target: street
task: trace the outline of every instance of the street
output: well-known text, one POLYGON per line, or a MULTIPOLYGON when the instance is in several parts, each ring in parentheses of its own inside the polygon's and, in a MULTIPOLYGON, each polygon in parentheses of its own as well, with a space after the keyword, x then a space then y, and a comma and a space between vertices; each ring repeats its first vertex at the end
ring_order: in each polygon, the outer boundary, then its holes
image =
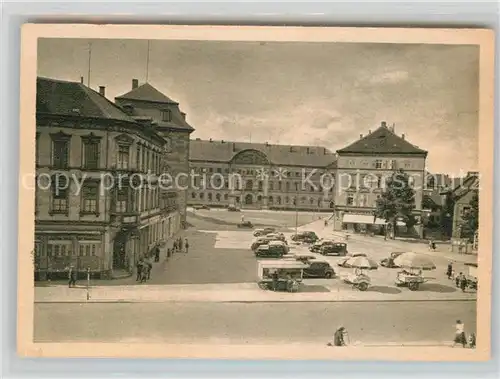
POLYGON ((348 329, 351 343, 372 344, 401 343, 416 343, 442 344, 451 342, 454 334, 454 325, 457 319, 463 320, 467 335, 476 329, 476 301, 454 302, 373 302, 317 303, 255 303, 251 304, 205 303, 152 303, 130 304, 109 303, 103 304, 35 304, 35 318, 34 341, 39 342, 105 342, 224 343, 234 344, 245 343, 273 344, 312 343, 324 344, 331 338, 336 328, 342 325, 348 329))

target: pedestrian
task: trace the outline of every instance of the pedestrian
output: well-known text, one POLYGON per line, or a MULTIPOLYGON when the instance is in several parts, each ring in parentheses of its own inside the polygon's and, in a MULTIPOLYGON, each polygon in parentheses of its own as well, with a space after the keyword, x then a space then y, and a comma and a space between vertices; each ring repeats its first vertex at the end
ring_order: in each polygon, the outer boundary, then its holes
POLYGON ((173 251, 174 253, 177 252, 177 240, 175 240, 173 244, 173 251))
POLYGON ((460 288, 460 283, 462 279, 463 274, 461 271, 458 276, 455 279, 455 283, 457 288, 460 288))
POLYGON ((159 262, 160 258, 160 248, 157 246, 155 249, 155 262, 159 262))
POLYGON ((447 267, 447 271, 446 272, 448 279, 452 279, 453 267, 452 263, 450 262, 447 267))
POLYGON ((469 348, 475 348, 476 346, 476 337, 475 333, 471 333, 468 340, 469 344, 469 348))
POLYGON ((464 291, 465 293, 467 286, 467 279, 464 274, 463 276, 462 274, 460 281, 460 287, 463 293, 464 291))
POLYGON ((344 337, 347 336, 347 332, 345 328, 346 327, 340 326, 336 331, 334 335, 334 346, 346 346, 346 342, 344 337))
POLYGON ((188 253, 189 245, 188 239, 186 237, 185 241, 185 245, 184 243, 185 247, 185 249, 186 255, 188 253))
POLYGON ((179 248, 182 253, 183 247, 183 242, 181 237, 179 237, 179 248))
POLYGON ((326 220, 325 219, 324 224, 325 227, 328 226, 328 220, 326 220))
POLYGON ((465 335, 464 328, 464 324, 460 321, 462 320, 457 320, 456 322, 455 329, 456 327, 454 342, 452 347, 456 347, 456 344, 460 344, 465 348, 467 344, 467 341, 465 335))
POLYGON ((146 262, 146 263, 148 267, 147 276, 147 280, 149 280, 151 275, 152 268, 153 266, 150 259, 149 258, 146 262))
POLYGON ((148 277, 150 274, 150 270, 149 265, 144 262, 144 263, 141 267, 141 276, 140 283, 145 283, 148 278, 148 277))
POLYGON ((171 255, 171 250, 169 247, 167 250, 167 259, 169 259, 171 255))
POLYGON ((279 278, 277 270, 275 270, 272 275, 272 281, 273 291, 277 291, 278 289, 278 282, 279 278))
POLYGON ((143 258, 141 257, 136 264, 136 270, 137 272, 136 281, 141 281, 141 278, 143 266, 144 265, 143 258))
POLYGON ((77 272, 72 264, 69 268, 68 278, 69 280, 69 288, 74 287, 76 287, 77 273, 77 272))

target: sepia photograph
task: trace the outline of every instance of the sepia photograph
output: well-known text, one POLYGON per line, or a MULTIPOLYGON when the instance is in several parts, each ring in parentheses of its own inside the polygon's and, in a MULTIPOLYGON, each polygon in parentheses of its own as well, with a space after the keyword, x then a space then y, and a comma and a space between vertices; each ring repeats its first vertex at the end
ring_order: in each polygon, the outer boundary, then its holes
POLYGON ((486 30, 401 30, 357 28, 80 26, 31 24, 23 30, 21 82, 21 137, 18 334, 21 354, 36 356, 103 356, 309 359, 486 360, 490 353, 492 228, 493 106, 493 36, 486 30))

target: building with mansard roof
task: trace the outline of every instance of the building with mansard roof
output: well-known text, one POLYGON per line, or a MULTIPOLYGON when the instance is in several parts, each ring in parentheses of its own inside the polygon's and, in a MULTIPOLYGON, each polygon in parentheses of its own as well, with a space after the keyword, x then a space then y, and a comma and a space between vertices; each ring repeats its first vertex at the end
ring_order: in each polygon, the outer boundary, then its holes
POLYGON ((335 154, 323 147, 315 146, 277 145, 277 144, 195 139, 191 140, 189 158, 194 180, 194 184, 188 195, 188 205, 205 205, 215 207, 225 207, 232 205, 245 208, 266 209, 329 211, 333 210, 333 183, 328 182, 332 177, 336 159, 335 154))
MULTIPOLYGON (((344 148, 337 150, 338 155, 336 169, 335 210, 334 214, 335 226, 336 230, 347 229, 360 230, 381 229, 376 225, 384 225, 386 221, 373 218, 373 213, 376 207, 376 202, 384 188, 385 179, 393 174, 395 170, 403 170, 408 174, 415 190, 415 216, 421 217, 423 192, 425 187, 427 151, 415 146, 407 140, 404 134, 397 135, 394 126, 388 126, 386 122, 382 122, 380 126, 364 135, 360 135, 359 139, 344 148)), ((399 221, 400 226, 404 225, 399 221)))
POLYGON ((165 191, 157 185, 157 177, 177 165, 187 165, 188 137, 193 128, 187 124, 177 104, 147 84, 140 87, 134 79, 132 91, 112 103, 105 96, 105 86, 96 91, 79 82, 72 82, 39 77, 37 81, 36 113, 35 260, 36 273, 39 279, 60 275, 67 276, 64 270, 72 264, 80 273, 90 269, 93 278, 108 278, 131 274, 138 259, 150 253, 155 246, 174 237, 181 227, 185 213, 183 195, 174 191, 165 191))

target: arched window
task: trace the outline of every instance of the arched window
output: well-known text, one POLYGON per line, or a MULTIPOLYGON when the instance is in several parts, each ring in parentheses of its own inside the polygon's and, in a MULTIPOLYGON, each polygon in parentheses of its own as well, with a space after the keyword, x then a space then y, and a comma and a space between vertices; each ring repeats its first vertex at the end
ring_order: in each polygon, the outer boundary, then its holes
POLYGON ((260 195, 258 195, 257 200, 258 201, 260 201, 258 202, 262 201, 262 196, 260 195))
POLYGON ((276 203, 279 205, 281 205, 281 198, 279 195, 276 199, 276 203))
POLYGON ((193 193, 191 194, 193 199, 197 198, 196 197, 196 193, 195 192, 191 192, 193 193))
POLYGON ((253 190, 253 181, 251 180, 247 180, 246 183, 245 189, 248 190, 253 190))
POLYGON ((310 204, 313 205, 314 203, 314 198, 310 198, 310 204))
POLYGON ((290 200, 289 201, 289 197, 285 197, 285 203, 288 204, 290 200))
POLYGON ((216 195, 216 200, 219 202, 221 200, 221 196, 218 192, 216 195))
POLYGON ((268 197, 268 201, 271 205, 272 204, 274 199, 272 198, 274 197, 270 196, 268 197))
POLYGON ((263 187, 263 183, 264 182, 260 181, 258 183, 258 190, 261 191, 262 191, 263 187))

